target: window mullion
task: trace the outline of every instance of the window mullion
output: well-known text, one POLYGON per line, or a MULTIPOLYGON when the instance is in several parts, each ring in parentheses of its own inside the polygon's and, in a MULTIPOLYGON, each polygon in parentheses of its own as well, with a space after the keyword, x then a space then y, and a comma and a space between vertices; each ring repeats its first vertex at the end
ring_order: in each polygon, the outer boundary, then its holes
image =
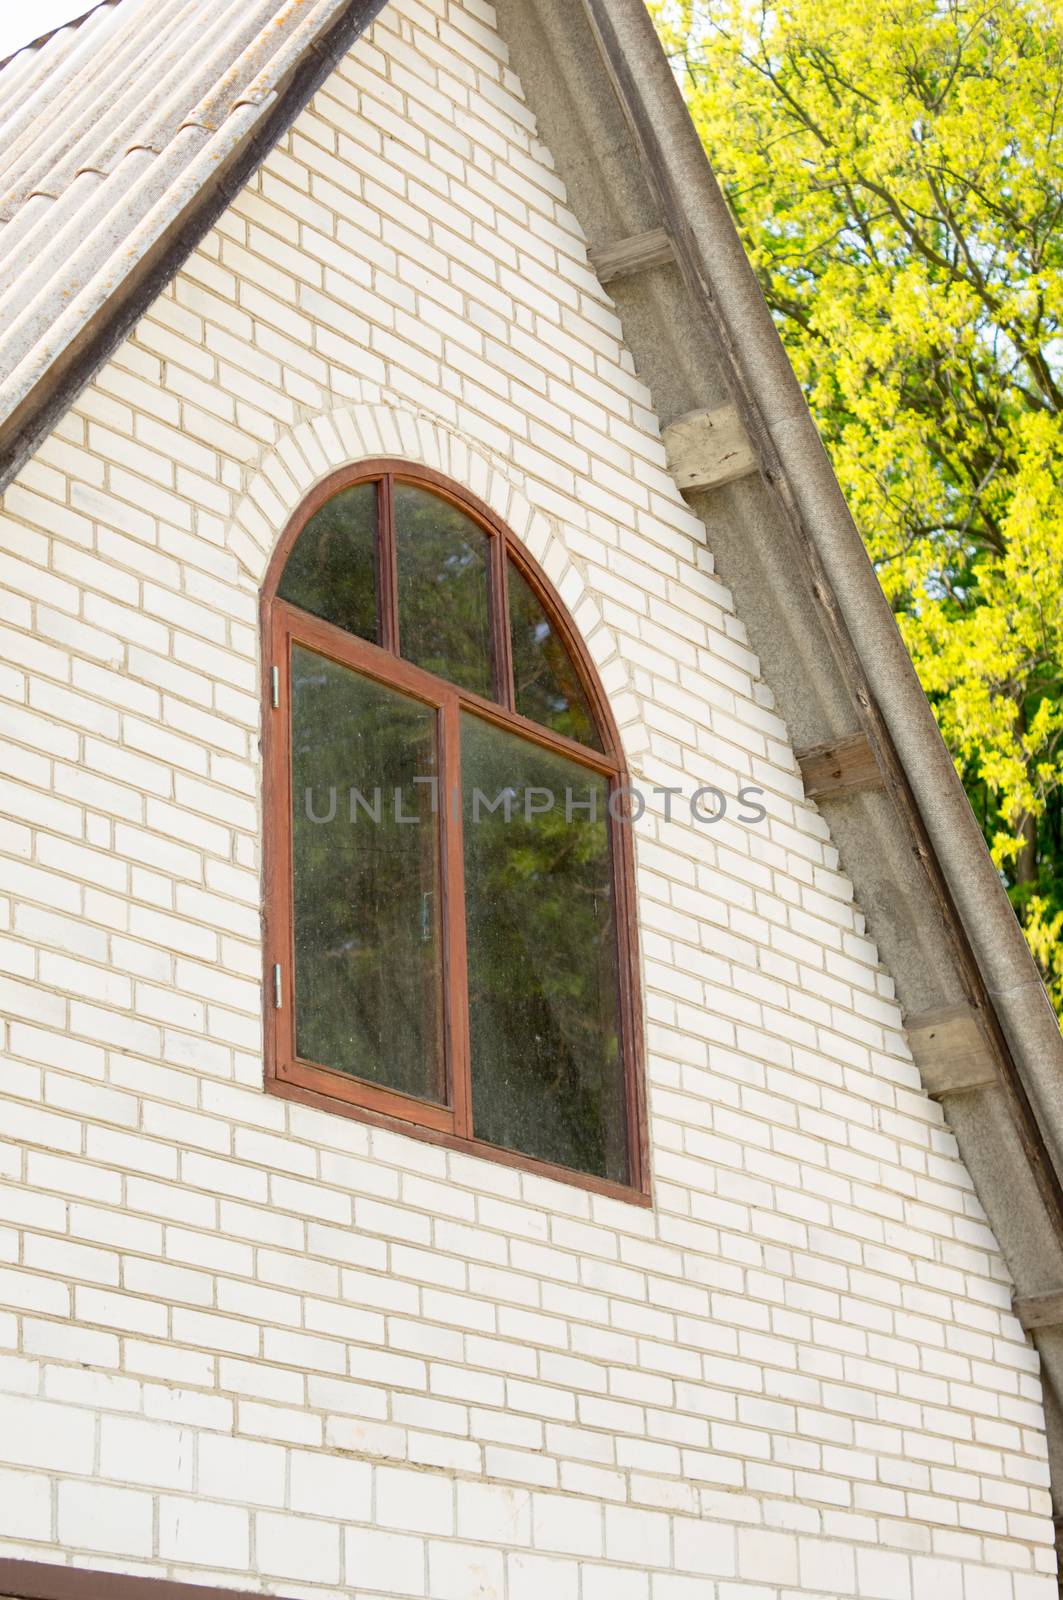
POLYGON ((498 702, 507 710, 514 711, 515 698, 508 597, 508 566, 506 540, 497 533, 491 540, 491 590, 490 599, 494 654, 495 691, 498 702))
POLYGON ((614 912, 613 938, 616 946, 620 1001, 620 1033, 624 1080, 628 1168, 628 1182, 637 1187, 643 1187, 646 1168, 646 1118, 641 1061, 638 974, 633 944, 637 913, 637 900, 630 832, 633 824, 632 809, 622 775, 614 775, 609 781, 609 828, 614 912))
POLYGON ((381 647, 397 656, 400 652, 396 542, 395 538, 393 478, 389 472, 380 480, 378 510, 377 592, 378 600, 379 634, 381 647))
POLYGON ((449 692, 444 702, 440 717, 442 733, 441 788, 439 807, 443 846, 444 876, 444 904, 443 909, 446 1006, 447 1057, 455 1134, 470 1138, 472 1131, 471 1061, 470 1048, 465 899, 464 848, 461 791, 460 702, 457 692, 449 692))

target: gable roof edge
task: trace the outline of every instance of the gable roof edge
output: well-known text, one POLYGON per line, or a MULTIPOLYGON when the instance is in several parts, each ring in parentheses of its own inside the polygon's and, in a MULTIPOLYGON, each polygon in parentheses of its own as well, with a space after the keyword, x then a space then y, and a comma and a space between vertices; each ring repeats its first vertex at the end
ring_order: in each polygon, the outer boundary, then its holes
POLYGON ((944 902, 943 910, 957 935, 965 973, 987 1002, 1008 1107, 1056 1237, 1063 1240, 1063 1191, 1056 1163, 1063 1143, 1057 1086, 1063 1079, 1063 1038, 1035 965, 860 536, 643 0, 581 0, 687 283, 703 308, 732 371, 734 397, 760 456, 761 471, 777 492, 830 609, 836 610, 838 642, 849 672, 854 714, 870 739, 895 805, 906 813, 913 844, 944 902))

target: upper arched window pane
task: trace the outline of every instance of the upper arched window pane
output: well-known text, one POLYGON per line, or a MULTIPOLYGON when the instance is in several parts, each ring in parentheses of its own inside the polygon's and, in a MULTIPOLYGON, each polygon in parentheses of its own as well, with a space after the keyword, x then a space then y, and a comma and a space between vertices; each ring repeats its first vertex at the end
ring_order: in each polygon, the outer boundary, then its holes
POLYGON ((485 697, 493 696, 495 683, 489 593, 490 539, 476 523, 455 506, 419 486, 397 482, 393 497, 397 576, 400 651, 403 657, 424 669, 485 697))
POLYGON ((587 696, 572 659, 541 602, 511 559, 508 568, 508 593, 515 702, 515 709, 522 715, 592 748, 602 749, 601 737, 587 696))
POLYGON ((377 600, 378 488, 374 482, 357 484, 332 496, 307 522, 287 560, 278 589, 280 597, 322 619, 371 642, 380 643, 377 600))

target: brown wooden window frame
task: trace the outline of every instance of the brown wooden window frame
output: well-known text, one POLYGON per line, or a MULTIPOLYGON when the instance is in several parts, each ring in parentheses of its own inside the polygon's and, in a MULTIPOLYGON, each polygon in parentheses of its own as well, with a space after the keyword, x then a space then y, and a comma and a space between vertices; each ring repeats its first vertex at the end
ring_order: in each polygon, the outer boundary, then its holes
POLYGON ((265 1087, 274 1094, 634 1203, 650 1204, 637 938, 634 860, 628 777, 615 720, 586 647, 556 590, 535 559, 486 504, 439 472, 407 461, 382 457, 339 468, 314 486, 286 525, 269 564, 261 595, 264 800, 265 1087), (447 1105, 436 1105, 299 1058, 295 1050, 293 883, 291 800, 290 666, 292 644, 299 644, 435 708, 439 719, 441 792, 449 796, 461 782, 459 716, 465 708, 528 742, 552 750, 603 776, 610 785, 610 834, 619 983, 619 1024, 625 1093, 629 1181, 623 1184, 476 1139, 472 1128, 462 820, 446 803, 438 807, 442 872, 443 979, 447 1105), (400 481, 430 490, 471 518, 490 539, 489 585, 497 702, 456 686, 400 658, 393 488, 400 481), (378 482, 378 646, 280 599, 277 593, 290 552, 310 518, 338 492, 370 481, 378 482), (509 559, 530 586, 570 655, 591 708, 604 748, 596 751, 520 715, 514 708, 507 579, 509 559))

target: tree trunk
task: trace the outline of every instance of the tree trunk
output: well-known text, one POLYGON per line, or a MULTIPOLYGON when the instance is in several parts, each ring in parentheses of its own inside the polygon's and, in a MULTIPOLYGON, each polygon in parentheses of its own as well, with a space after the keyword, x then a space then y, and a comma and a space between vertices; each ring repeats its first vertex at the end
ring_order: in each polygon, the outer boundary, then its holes
POLYGON ((1031 813, 1025 813, 1020 828, 1021 845, 1016 860, 1016 882, 1019 887, 1036 885, 1038 877, 1038 839, 1037 818, 1031 813))

